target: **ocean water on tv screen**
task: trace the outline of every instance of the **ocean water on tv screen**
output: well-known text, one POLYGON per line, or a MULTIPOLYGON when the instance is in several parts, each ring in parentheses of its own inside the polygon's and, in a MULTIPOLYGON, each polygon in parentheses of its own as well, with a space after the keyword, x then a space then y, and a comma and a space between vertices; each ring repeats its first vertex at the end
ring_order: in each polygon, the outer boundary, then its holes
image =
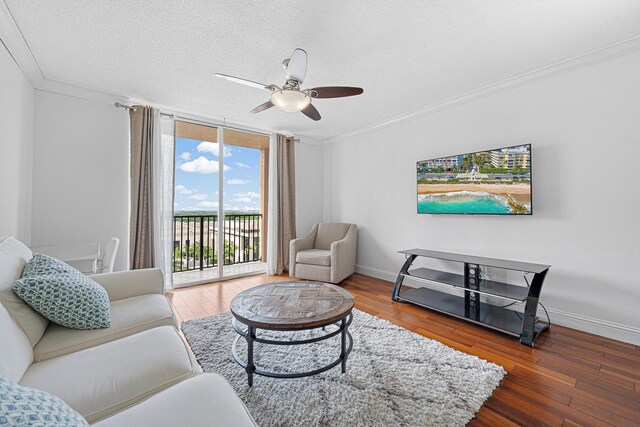
POLYGON ((468 193, 454 195, 450 194, 420 195, 418 198, 418 213, 440 213, 463 214, 511 214, 512 212, 506 199, 502 197, 483 193, 468 193))

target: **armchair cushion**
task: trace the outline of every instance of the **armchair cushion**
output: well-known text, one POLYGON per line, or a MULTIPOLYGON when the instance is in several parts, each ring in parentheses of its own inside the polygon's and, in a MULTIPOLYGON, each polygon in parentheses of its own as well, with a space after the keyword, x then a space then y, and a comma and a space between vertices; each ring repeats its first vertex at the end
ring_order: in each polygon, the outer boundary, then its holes
POLYGON ((322 223, 318 225, 318 229, 315 240, 314 247, 316 249, 330 250, 332 243, 343 239, 348 231, 350 224, 340 223, 330 224, 322 223))
POLYGON ((327 266, 327 267, 331 266, 331 254, 330 250, 314 249, 309 250, 304 250, 297 253, 296 258, 296 262, 302 264, 314 265, 327 266))

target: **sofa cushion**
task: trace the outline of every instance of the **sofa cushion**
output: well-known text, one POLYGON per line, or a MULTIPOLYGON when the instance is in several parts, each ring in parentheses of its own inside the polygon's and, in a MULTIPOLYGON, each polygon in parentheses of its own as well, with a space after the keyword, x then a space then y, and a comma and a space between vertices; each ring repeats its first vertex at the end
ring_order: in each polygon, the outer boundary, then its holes
POLYGON ((50 320, 60 325, 74 329, 89 329, 106 328, 110 326, 110 302, 106 290, 93 280, 74 269, 62 272, 58 264, 59 260, 41 255, 35 255, 25 268, 25 271, 34 274, 42 270, 41 274, 24 276, 16 281, 13 289, 16 294, 38 312, 50 320), (30 269, 31 262, 37 264, 34 268, 30 269))
POLYGON ((35 389, 21 386, 1 376, 0 378, 0 426, 42 426, 53 425, 73 427, 89 426, 85 419, 60 399, 48 393, 35 389))
POLYGON ((40 361, 89 348, 160 326, 169 325, 177 326, 175 318, 166 297, 159 294, 154 294, 129 298, 111 302, 111 327, 102 329, 86 330, 72 330, 53 323, 50 324, 43 337, 33 350, 35 361, 40 361))
POLYGON ((314 245, 314 249, 322 249, 329 250, 331 247, 331 243, 343 239, 346 235, 350 224, 342 223, 322 223, 319 224, 314 245))
POLYGON ((246 407, 226 380, 217 374, 202 374, 173 386, 137 405, 95 424, 96 427, 123 427, 128 426, 151 427, 172 427, 176 426, 205 427, 213 426, 222 427, 255 427, 256 425, 246 407))
POLYGON ((147 269, 141 269, 92 275, 91 278, 107 290, 110 300, 113 301, 148 294, 164 294, 164 277, 161 269, 157 268, 151 268, 147 269))
POLYGON ((296 254, 296 262, 301 264, 316 265, 330 267, 331 265, 331 255, 330 250, 313 249, 300 251, 296 254))
POLYGON ((0 303, 0 375, 4 376, 15 382, 19 381, 33 360, 33 349, 27 336, 14 318, 12 318, 4 306, 0 303))
POLYGON ((193 362, 185 345, 174 327, 162 326, 111 342, 73 353, 32 364, 21 379, 20 384, 49 392, 61 398, 91 423, 125 409, 174 384, 192 376, 201 369, 193 362))
POLYGON ((0 301, 9 313, 22 329, 27 336, 32 346, 36 345, 46 330, 49 320, 39 314, 13 292, 13 287, 16 281, 21 277, 23 270, 27 263, 32 257, 32 251, 21 242, 14 238, 10 237, 6 238, 0 237, 0 301))

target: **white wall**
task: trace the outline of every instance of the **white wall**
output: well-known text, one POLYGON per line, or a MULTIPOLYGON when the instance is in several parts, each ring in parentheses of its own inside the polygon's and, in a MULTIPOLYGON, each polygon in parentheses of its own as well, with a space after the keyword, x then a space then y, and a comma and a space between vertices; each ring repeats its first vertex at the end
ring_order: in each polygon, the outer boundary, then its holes
POLYGON ((31 238, 31 184, 33 149, 34 103, 34 90, 1 41, 0 43, 0 236, 15 236, 29 245, 31 238))
POLYGON ((120 249, 117 256, 115 269, 120 270, 126 269, 128 264, 129 179, 129 124, 127 112, 112 105, 37 90, 36 95, 34 159, 32 240, 34 245, 77 243, 97 241, 105 242, 112 236, 120 238, 120 249))
MULTIPOLYGON (((106 242, 111 236, 119 237, 121 242, 120 249, 116 262, 116 270, 126 269, 128 264, 129 172, 129 122, 127 112, 107 104, 37 90, 36 95, 36 119, 33 188, 33 245, 76 243, 96 241, 106 242)), ((322 221, 323 201, 323 147, 315 140, 303 137, 301 143, 296 144, 296 187, 297 233, 303 235, 316 223, 322 221)))
POLYGON ((638 172, 640 168, 640 52, 494 94, 488 97, 410 121, 333 142, 325 148, 326 176, 325 206, 328 220, 359 223, 358 264, 361 272, 389 279, 396 275, 404 259, 395 251, 417 247, 552 264, 542 294, 542 301, 551 311, 552 321, 640 344, 640 317, 637 313, 640 296, 640 277, 637 272, 640 258, 640 200, 638 172), (523 143, 532 143, 534 216, 530 217, 416 215, 416 161, 431 158, 523 143))
POLYGON ((322 222, 324 205, 323 176, 324 171, 323 160, 323 147, 316 141, 310 138, 300 137, 300 143, 296 144, 295 149, 296 165, 296 215, 297 237, 303 237, 310 230, 313 224, 322 222))

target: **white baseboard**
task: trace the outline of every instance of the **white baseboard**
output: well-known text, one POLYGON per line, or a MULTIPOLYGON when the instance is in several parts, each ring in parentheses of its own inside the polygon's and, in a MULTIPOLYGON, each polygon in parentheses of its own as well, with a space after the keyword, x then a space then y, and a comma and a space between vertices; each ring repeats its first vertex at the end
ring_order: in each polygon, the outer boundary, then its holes
MULTIPOLYGON (((552 323, 582 331, 617 340, 637 345, 640 345, 640 328, 621 324, 600 319, 546 307, 552 323)), ((397 273, 387 271, 362 265, 356 265, 356 272, 365 275, 377 278, 386 281, 395 282, 397 277, 397 273)), ((415 287, 425 287, 424 282, 413 280, 407 278, 403 283, 415 287)), ((539 315, 545 319, 544 311, 540 308, 539 315)), ((445 285, 441 285, 443 289, 450 288, 445 285)), ((439 286, 434 284, 434 288, 439 286)))

